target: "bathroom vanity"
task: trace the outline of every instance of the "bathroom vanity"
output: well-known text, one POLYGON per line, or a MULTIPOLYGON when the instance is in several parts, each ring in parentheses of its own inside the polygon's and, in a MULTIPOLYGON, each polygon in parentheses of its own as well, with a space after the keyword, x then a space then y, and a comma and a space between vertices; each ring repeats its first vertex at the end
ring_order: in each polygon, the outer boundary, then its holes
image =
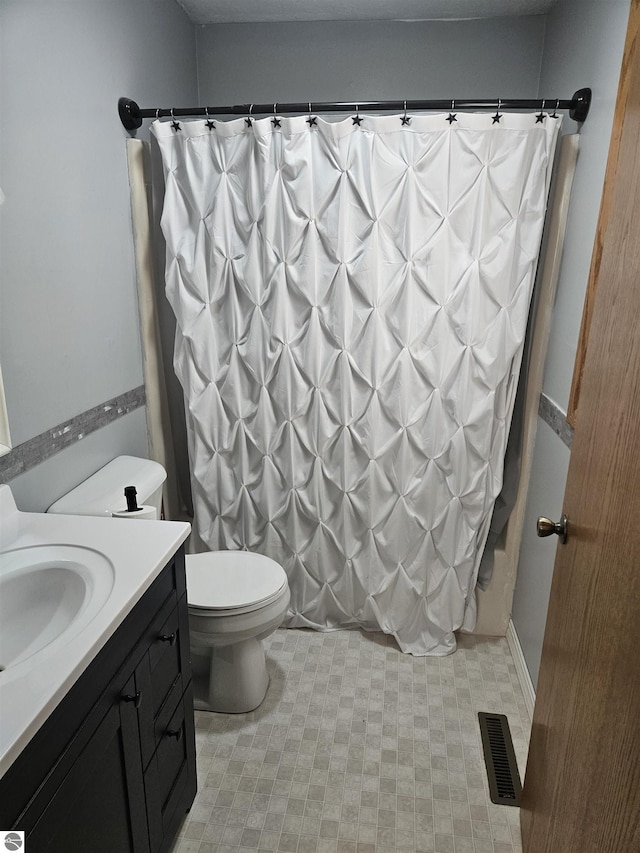
POLYGON ((187 524, 90 518, 52 517, 17 512, 19 526, 7 549, 7 526, 3 526, 2 548, 6 566, 12 554, 45 547, 62 547, 72 541, 102 553, 113 565, 113 585, 105 604, 75 636, 52 641, 44 649, 0 673, 0 772, 0 827, 25 831, 28 852, 80 850, 95 853, 155 853, 168 850, 196 792, 195 747, 183 542, 190 530, 187 524))

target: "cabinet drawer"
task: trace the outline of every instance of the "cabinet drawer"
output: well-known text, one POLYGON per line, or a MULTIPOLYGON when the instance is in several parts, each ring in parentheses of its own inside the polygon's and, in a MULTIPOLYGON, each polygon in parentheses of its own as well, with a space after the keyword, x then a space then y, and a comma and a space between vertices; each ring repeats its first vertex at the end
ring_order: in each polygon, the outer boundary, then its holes
POLYGON ((152 851, 159 850, 164 837, 173 835, 171 830, 175 822, 177 805, 183 800, 186 785, 192 785, 195 795, 195 780, 189 778, 187 770, 190 765, 195 762, 195 743, 192 722, 193 699, 190 683, 183 696, 179 697, 174 710, 161 732, 157 749, 145 772, 145 788, 148 808, 150 816, 150 838, 152 851))
POLYGON ((181 696, 173 714, 161 734, 159 743, 154 757, 158 776, 157 786, 160 800, 164 803, 176 779, 180 769, 186 758, 186 743, 184 723, 185 719, 185 711, 181 696))
POLYGON ((182 700, 183 686, 182 676, 177 676, 169 690, 165 700, 154 720, 154 747, 158 748, 167 729, 171 727, 171 718, 174 713, 178 703, 182 700))
POLYGON ((169 617, 159 628, 155 637, 149 649, 149 658, 148 662, 150 673, 151 699, 154 719, 156 717, 160 709, 165 702, 181 670, 180 650, 182 638, 179 629, 177 608, 174 608, 169 617))
POLYGON ((187 679, 183 680, 182 672, 189 672, 189 648, 188 625, 181 613, 181 607, 172 606, 168 601, 168 606, 159 613, 149 633, 149 650, 136 669, 136 686, 143 698, 139 713, 141 724, 141 742, 143 765, 146 766, 159 744, 162 733, 166 727, 168 720, 167 713, 173 713, 173 708, 182 695, 187 679))

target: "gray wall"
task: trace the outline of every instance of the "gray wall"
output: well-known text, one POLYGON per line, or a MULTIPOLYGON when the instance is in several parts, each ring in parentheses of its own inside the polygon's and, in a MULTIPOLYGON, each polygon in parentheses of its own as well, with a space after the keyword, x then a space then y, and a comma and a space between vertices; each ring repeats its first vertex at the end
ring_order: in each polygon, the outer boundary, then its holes
MULTIPOLYGON (((542 390, 566 413, 585 292, 602 191, 630 0, 561 0, 548 15, 541 74, 540 92, 572 92, 583 85, 593 88, 594 99, 589 118, 582 128, 580 153, 572 194, 565 245, 542 390)), ((539 420, 538 430, 513 607, 513 620, 533 682, 537 681, 557 539, 539 539, 534 535, 536 519, 540 514, 560 518, 570 451, 550 429, 539 420)))
POLYGON ((339 101, 465 97, 536 97, 544 32, 544 16, 527 16, 514 18, 447 22, 326 22, 275 24, 232 24, 202 27, 197 32, 200 103, 213 106, 250 102, 335 100, 339 101))
MULTIPOLYGON (((2 131, 0 142, 0 184, 7 198, 0 210, 0 354, 14 446, 143 382, 125 150, 126 133, 117 118, 117 98, 125 94, 144 104, 196 101, 195 31, 175 0, 2 0, 0 7, 0 100, 2 131)), ((147 451, 145 418, 140 412, 125 416, 126 428, 105 428, 94 435, 91 451, 81 443, 63 452, 63 463, 40 466, 14 484, 21 508, 41 510, 45 501, 86 477, 88 461, 93 471, 118 453, 147 451)))

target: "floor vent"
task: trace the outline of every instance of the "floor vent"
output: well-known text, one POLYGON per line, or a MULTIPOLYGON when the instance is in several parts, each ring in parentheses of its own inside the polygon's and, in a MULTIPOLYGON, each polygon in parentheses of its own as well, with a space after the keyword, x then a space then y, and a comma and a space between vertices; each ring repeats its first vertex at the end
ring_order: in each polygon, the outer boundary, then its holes
POLYGON ((479 712, 478 715, 488 779, 491 801, 497 804, 519 806, 522 792, 521 784, 507 718, 505 715, 479 712))

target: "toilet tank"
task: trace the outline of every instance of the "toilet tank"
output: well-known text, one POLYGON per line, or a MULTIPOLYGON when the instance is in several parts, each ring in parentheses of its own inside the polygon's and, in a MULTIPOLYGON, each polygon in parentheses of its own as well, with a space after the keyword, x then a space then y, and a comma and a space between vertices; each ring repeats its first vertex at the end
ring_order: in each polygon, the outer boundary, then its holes
POLYGON ((114 512, 126 509, 126 501, 124 497, 124 486, 135 486, 137 491, 137 500, 139 505, 153 505, 157 510, 157 517, 160 518, 162 499, 162 486, 166 477, 166 472, 162 465, 151 460, 128 456, 120 456, 110 462, 51 505, 46 512, 61 514, 99 516, 110 516, 114 512))

